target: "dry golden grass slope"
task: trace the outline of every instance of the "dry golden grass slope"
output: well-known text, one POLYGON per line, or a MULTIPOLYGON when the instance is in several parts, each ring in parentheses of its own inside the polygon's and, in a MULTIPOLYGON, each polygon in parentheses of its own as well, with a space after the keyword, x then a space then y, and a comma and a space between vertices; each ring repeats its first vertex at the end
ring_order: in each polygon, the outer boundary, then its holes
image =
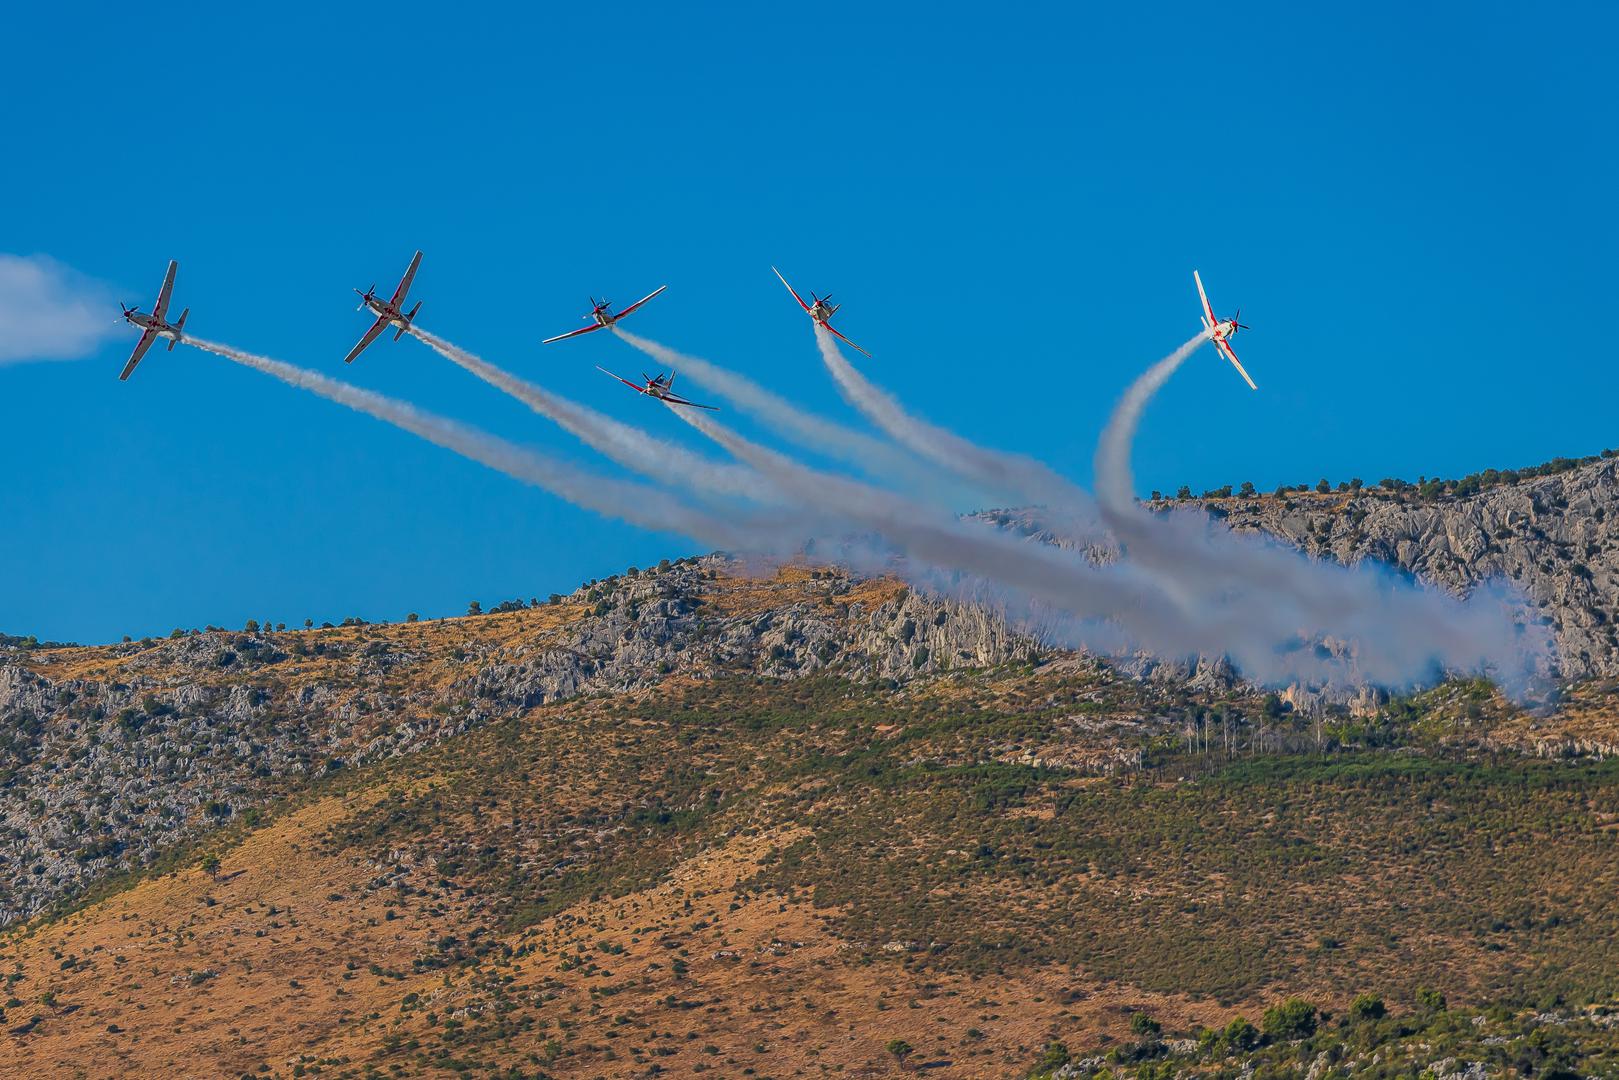
POLYGON ((446 1071, 416 1058, 417 1045, 460 1052, 443 1034, 454 1019, 472 1025, 516 1014, 509 1034, 478 1043, 469 1055, 488 1065, 568 1076, 642 1076, 654 1062, 670 1073, 886 1076, 898 1070, 884 1045, 905 1038, 926 1056, 956 1061, 946 1076, 1009 1075, 1055 1035, 1083 1044, 1126 1034, 1130 1012, 1145 1008, 1175 1026, 1224 1022, 1235 1010, 1113 987, 1087 989, 1062 970, 1036 970, 1014 977, 975 977, 907 970, 898 960, 847 963, 847 949, 809 898, 751 894, 744 886, 765 856, 800 836, 792 827, 734 838, 676 863, 656 885, 611 899, 582 902, 521 931, 494 934, 495 951, 521 956, 502 965, 412 974, 411 960, 434 952, 442 938, 487 927, 476 900, 448 888, 409 898, 365 890, 379 868, 365 859, 321 851, 325 831, 380 796, 374 792, 321 799, 253 835, 224 858, 217 880, 198 868, 165 875, 6 942, 11 994, 29 1003, 7 1010, 12 1034, 0 1040, 0 1074, 22 1076, 218 1076, 341 1073, 404 1064, 410 1074, 446 1071))

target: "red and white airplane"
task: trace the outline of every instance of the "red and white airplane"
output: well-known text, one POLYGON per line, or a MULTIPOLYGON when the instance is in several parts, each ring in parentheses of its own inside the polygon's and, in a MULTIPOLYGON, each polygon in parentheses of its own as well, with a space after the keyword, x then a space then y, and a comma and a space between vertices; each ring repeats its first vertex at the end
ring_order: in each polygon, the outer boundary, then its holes
POLYGON ((804 310, 818 324, 862 354, 870 358, 870 354, 830 325, 829 320, 841 306, 830 304, 830 296, 820 297, 811 292, 813 304, 806 304, 776 268, 772 266, 772 270, 804 310))
POLYGON ((1194 276, 1203 309, 1202 321, 1217 350, 1232 364, 1251 389, 1257 390, 1257 387, 1240 362, 1229 344, 1229 340, 1239 329, 1250 329, 1238 321, 1240 317, 1240 308, 1234 317, 1224 320, 1216 319, 1207 297, 1199 273, 1194 269, 1194 276))
POLYGON ((669 404, 718 411, 717 407, 693 402, 672 393, 671 389, 675 376, 672 372, 667 377, 662 373, 655 377, 648 376, 643 372, 644 384, 638 384, 617 375, 598 365, 598 369, 636 391, 669 404))
POLYGON ((140 312, 138 308, 127 308, 120 302, 123 313, 123 318, 131 324, 142 328, 143 333, 119 377, 121 381, 128 379, 138 364, 158 337, 169 338, 168 350, 172 352, 176 344, 183 340, 183 328, 190 309, 184 309, 175 324, 169 324, 166 320, 172 289, 177 270, 177 262, 170 261, 152 313, 148 315, 140 312))
POLYGON ((383 300, 375 294, 375 283, 364 293, 354 290, 361 298, 362 302, 358 310, 369 310, 377 316, 377 320, 345 358, 346 363, 351 362, 390 325, 397 328, 394 340, 398 341, 410 328, 411 323, 421 306, 420 300, 407 314, 402 307, 422 257, 422 252, 417 250, 400 283, 389 300, 383 300))
POLYGON ((595 298, 591 296, 592 310, 582 318, 593 321, 592 325, 547 339, 542 342, 546 344, 593 332, 610 326, 633 312, 645 303, 666 289, 666 284, 617 313, 610 311, 611 301, 605 299, 598 302, 595 298))

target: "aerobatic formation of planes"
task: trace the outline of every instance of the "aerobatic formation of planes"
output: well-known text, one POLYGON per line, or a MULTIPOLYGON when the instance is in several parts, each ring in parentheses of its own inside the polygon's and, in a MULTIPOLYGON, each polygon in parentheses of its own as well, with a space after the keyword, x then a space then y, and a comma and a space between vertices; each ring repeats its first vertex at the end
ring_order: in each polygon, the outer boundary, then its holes
MULTIPOLYGON (((374 284, 364 292, 354 290, 361 299, 359 309, 375 315, 374 323, 344 358, 350 364, 389 327, 395 328, 395 341, 411 330, 413 322, 422 305, 420 300, 407 312, 403 306, 423 255, 418 249, 393 294, 386 300, 376 294, 374 284)), ((121 305, 124 319, 143 331, 119 378, 126 381, 157 338, 167 338, 169 351, 185 339, 184 327, 190 309, 184 309, 172 325, 166 320, 178 264, 170 262, 151 314, 121 305)), ((1240 308, 1232 318, 1218 319, 1213 312, 1198 271, 1193 274, 1200 302, 1202 325, 1219 353, 1230 362, 1251 389, 1258 389, 1230 346, 1230 339, 1247 326, 1240 322, 1240 308)), ((583 317, 590 325, 543 340, 544 345, 611 327, 668 288, 661 286, 615 314, 609 301, 590 298, 591 311, 583 317)), ((598 365, 598 369, 636 392, 671 405, 713 410, 715 406, 698 404, 672 392, 675 374, 643 375, 640 383, 624 378, 598 365)), ((806 303, 775 267, 770 268, 813 322, 869 358, 870 354, 829 324, 841 306, 830 303, 830 297, 810 293, 812 303, 806 303)))

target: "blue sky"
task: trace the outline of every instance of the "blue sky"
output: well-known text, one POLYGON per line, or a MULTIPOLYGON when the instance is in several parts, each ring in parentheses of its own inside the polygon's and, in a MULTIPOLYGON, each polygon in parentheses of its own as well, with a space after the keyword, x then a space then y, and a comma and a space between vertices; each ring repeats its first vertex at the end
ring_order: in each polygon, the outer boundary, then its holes
MULTIPOLYGON (((625 302, 664 282, 671 288, 627 326, 773 382, 820 411, 846 417, 801 317, 768 268, 845 302, 838 326, 878 357, 865 368, 921 414, 986 444, 1029 452, 1087 484, 1094 441, 1116 396, 1141 369, 1196 330, 1194 266, 1222 311, 1239 306, 1254 330, 1237 341, 1259 394, 1205 350, 1151 407, 1135 457, 1140 488, 1457 474, 1619 446, 1614 414, 1616 111, 1609 54, 1619 21, 1609 8, 1562 6, 1554 16, 1500 4, 1344 8, 1162 6, 1151 12, 1044 6, 527 5, 506 13, 410 5, 296 11, 179 5, 144 14, 12 12, 0 85, 9 101, 0 252, 48 255, 148 306, 169 257, 182 264, 176 298, 197 334, 343 376, 550 451, 595 460, 569 438, 412 341, 378 343, 347 372, 339 360, 366 325, 347 289, 394 282, 415 247, 427 252, 416 286, 423 325, 528 378, 674 437, 673 418, 613 386, 592 365, 641 370, 638 356, 604 334, 541 349, 539 339, 576 326, 591 292, 625 302)), ((154 351, 127 385, 115 378, 135 335, 127 332, 80 361, 0 364, 0 421, 10 462, 0 477, 0 631, 91 641, 200 625, 459 613, 469 600, 541 595, 694 547, 602 519, 366 418, 194 350, 154 351)))

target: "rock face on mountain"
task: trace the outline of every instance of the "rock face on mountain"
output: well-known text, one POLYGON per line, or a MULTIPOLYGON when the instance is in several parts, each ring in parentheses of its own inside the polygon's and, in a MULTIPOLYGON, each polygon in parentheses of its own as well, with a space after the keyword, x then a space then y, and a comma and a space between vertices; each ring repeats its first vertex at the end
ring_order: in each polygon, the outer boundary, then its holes
POLYGON ((832 667, 850 678, 899 680, 958 667, 987 667, 1032 656, 1036 645, 985 610, 917 595, 893 583, 856 583, 833 571, 799 572, 768 580, 727 578, 723 561, 709 557, 589 586, 545 609, 429 623, 280 633, 208 631, 161 642, 42 654, 19 649, 0 651, 0 784, 0 925, 28 915, 121 867, 143 864, 180 836, 223 824, 299 780, 415 749, 501 715, 581 694, 637 690, 674 676, 703 678, 731 670, 791 680, 832 667))
MULTIPOLYGON (((1464 596, 1492 581, 1517 590, 1526 606, 1525 621, 1539 621, 1551 630, 1557 647, 1551 674, 1564 680, 1619 674, 1619 460, 1608 457, 1557 474, 1501 484, 1464 496, 1419 497, 1413 490, 1391 491, 1378 488, 1322 493, 1294 491, 1284 495, 1156 500, 1146 505, 1156 513, 1206 512, 1236 531, 1270 535, 1312 556, 1345 564, 1378 561, 1424 583, 1464 596)), ((1017 532, 1033 542, 1070 546, 1066 538, 1046 526, 1038 510, 995 510, 976 515, 982 520, 1017 532)), ((1126 666, 1142 674, 1163 669, 1161 661, 1145 661, 1126 666)), ((1086 549, 1087 557, 1104 562, 1113 557, 1102 549, 1086 549)), ((1197 664, 1195 673, 1218 674, 1218 663, 1197 664)), ((1171 664, 1169 670, 1194 675, 1194 668, 1171 664)))
POLYGON ((1028 658, 1038 649, 1032 638, 1012 632, 1002 618, 986 610, 901 589, 860 597, 849 579, 832 571, 816 572, 808 596, 795 589, 754 612, 712 613, 696 579, 679 574, 634 580, 615 589, 565 643, 525 646, 507 661, 487 665, 473 678, 473 695, 506 708, 526 708, 585 692, 624 691, 649 686, 671 675, 706 676, 720 670, 750 670, 769 677, 796 678, 832 667, 848 678, 900 680, 962 666, 980 668, 1028 658))
POLYGON ((1269 532, 1314 556, 1349 564, 1374 559, 1460 595, 1494 579, 1521 589, 1536 617, 1548 624, 1557 644, 1556 670, 1565 679, 1619 675, 1619 500, 1619 459, 1606 459, 1560 474, 1494 487, 1472 495, 1428 501, 1378 491, 1344 494, 1211 500, 1202 504, 1236 530, 1269 532))

